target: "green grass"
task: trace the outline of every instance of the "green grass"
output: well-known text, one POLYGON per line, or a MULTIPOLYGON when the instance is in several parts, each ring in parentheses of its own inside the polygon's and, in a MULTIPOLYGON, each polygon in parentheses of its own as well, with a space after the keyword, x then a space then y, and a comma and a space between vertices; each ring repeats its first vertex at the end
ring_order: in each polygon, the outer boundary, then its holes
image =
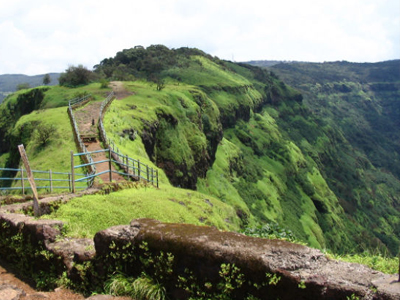
POLYGON ((105 289, 104 287, 106 293, 115 296, 129 296, 137 300, 162 300, 166 299, 166 293, 165 289, 161 284, 157 283, 149 276, 143 275, 135 279, 121 274, 114 274, 105 284, 105 289))
MULTIPOLYGON (((178 171, 183 168, 189 171, 196 166, 202 167, 201 160, 208 148, 210 140, 218 129, 218 122, 219 112, 215 105, 204 93, 192 86, 184 84, 167 84, 162 91, 156 91, 155 85, 142 81, 126 82, 124 86, 135 94, 122 100, 114 100, 105 116, 104 120, 107 136, 114 141, 122 153, 149 165, 155 167, 154 162, 159 164, 166 161, 172 163, 177 171, 173 176, 177 178, 184 175, 183 183, 189 175, 178 171), (151 137, 155 142, 153 157, 149 157, 141 138, 144 131, 150 132, 152 127, 156 135, 151 137), (123 130, 132 130, 138 133, 135 140, 131 141, 128 135, 124 134, 123 130), (206 136, 206 133, 211 133, 211 137, 206 136), (207 131, 201 128, 207 126, 207 131)), ((168 184, 168 180, 161 171, 161 184, 168 184)))
POLYGON ((9 153, 4 153, 0 155, 0 168, 4 168, 7 160, 8 160, 9 156, 9 153))
POLYGON ((372 269, 385 273, 389 274, 393 274, 398 273, 399 267, 399 257, 387 257, 377 254, 372 254, 368 252, 366 252, 359 254, 346 254, 342 255, 334 254, 328 255, 328 257, 332 257, 334 259, 353 263, 362 264, 367 266, 372 269))
POLYGON ((204 57, 200 56, 192 56, 191 59, 190 68, 171 68, 167 71, 165 71, 165 74, 174 78, 179 77, 183 82, 199 86, 217 86, 237 86, 248 85, 251 83, 246 78, 234 73, 227 69, 204 57))
POLYGON ((62 205, 57 211, 44 217, 47 219, 58 219, 67 223, 67 235, 74 237, 93 237, 95 233, 115 225, 129 224, 131 220, 139 218, 149 218, 171 223, 187 223, 199 225, 215 226, 220 229, 231 230, 238 230, 238 219, 233 208, 212 197, 190 190, 180 189, 166 186, 160 189, 152 187, 142 187, 124 190, 112 193, 108 195, 91 195, 73 199, 66 204, 62 205))
POLYGON ((100 83, 92 83, 88 85, 75 88, 71 88, 59 86, 43 86, 32 88, 32 89, 16 91, 16 92, 10 95, 4 103, 15 104, 19 95, 27 93, 27 91, 34 89, 42 89, 46 90, 44 99, 41 105, 41 109, 46 109, 59 107, 64 106, 68 106, 68 101, 81 95, 85 93, 87 94, 91 94, 96 100, 100 100, 106 98, 107 94, 112 91, 110 87, 105 89, 100 88, 100 83))
POLYGON ((28 115, 22 116, 17 123, 13 132, 17 132, 23 128, 28 126, 29 123, 34 124, 38 124, 31 134, 31 138, 25 146, 32 169, 41 170, 47 170, 51 169, 55 171, 69 171, 71 167, 70 151, 76 152, 76 146, 74 141, 72 127, 65 107, 35 111, 28 115), (56 129, 47 145, 40 145, 35 138, 35 130, 39 130, 42 123, 48 125, 54 125, 56 129))

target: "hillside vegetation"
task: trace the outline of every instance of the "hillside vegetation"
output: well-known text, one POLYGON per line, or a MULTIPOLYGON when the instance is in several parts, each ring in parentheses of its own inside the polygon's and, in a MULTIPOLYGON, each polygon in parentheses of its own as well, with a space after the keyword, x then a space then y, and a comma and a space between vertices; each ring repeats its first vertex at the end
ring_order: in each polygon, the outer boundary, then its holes
MULTIPOLYGON (((16 91, 19 85, 24 84, 30 87, 35 87, 43 85, 43 79, 46 74, 40 75, 31 76, 19 74, 4 74, 0 76, 0 104, 6 96, 16 91)), ((50 73, 49 76, 50 81, 48 85, 57 85, 58 81, 59 73, 50 73)))
MULTIPOLYGON (((399 202, 400 188, 397 165, 390 168, 390 161, 399 161, 395 143, 398 132, 393 130, 391 139, 388 132, 382 133, 384 143, 377 142, 366 151, 360 146, 371 139, 382 140, 363 130, 353 131, 364 122, 378 123, 360 116, 358 100, 362 99, 364 113, 370 118, 379 119, 369 107, 375 108, 379 112, 380 98, 370 91, 367 103, 361 88, 342 93, 347 97, 325 99, 325 95, 308 93, 302 86, 291 83, 297 90, 278 79, 274 72, 248 65, 222 61, 197 49, 184 48, 172 50, 158 44, 147 48, 138 47, 118 52, 114 58, 107 58, 94 67, 97 75, 110 80, 125 80, 124 87, 133 94, 125 99, 113 101, 104 119, 107 134, 114 140, 122 152, 161 169, 161 190, 171 195, 166 197, 156 193, 137 190, 118 192, 110 201, 127 200, 139 193, 148 196, 139 203, 131 203, 135 208, 135 216, 163 218, 154 203, 147 204, 151 197, 165 200, 158 208, 173 216, 166 221, 213 225, 223 229, 238 230, 250 229, 264 224, 279 223, 278 228, 291 229, 297 239, 319 248, 327 248, 337 252, 361 252, 365 250, 376 250, 394 255, 398 252, 400 220, 399 202), (184 188, 198 191, 200 196, 192 197, 192 191, 175 188, 184 188), (325 111, 314 103, 317 99, 325 111), (147 206, 152 213, 146 215, 147 206)), ((0 164, 11 166, 18 165, 18 158, 12 149, 25 138, 29 151, 41 153, 46 150, 36 148, 31 137, 33 117, 66 105, 68 98, 79 92, 90 92, 100 99, 106 92, 97 84, 76 88, 46 87, 22 91, 8 97, 0 107, 0 137, 2 144, 0 151, 0 164), (19 104, 29 98, 38 100, 27 110, 19 104)), ((398 112, 398 86, 394 84, 390 113, 384 114, 386 122, 398 112)), ((72 202, 66 210, 57 212, 59 218, 72 220, 77 213, 72 210, 77 204, 72 202)), ((96 198, 99 203, 109 201, 107 196, 96 198)), ((378 75, 381 66, 371 65, 378 75)), ((72 132, 70 138, 66 143, 73 143, 72 132)), ((78 201, 93 201, 88 197, 78 201)), ((48 121, 41 115, 40 122, 48 121)), ((346 82, 345 86, 352 88, 352 84, 346 82)), ((49 144, 62 142, 55 139, 49 144)), ((68 168, 68 155, 64 166, 68 168)), ((384 129, 389 123, 380 124, 384 129)), ((127 222, 132 213, 122 222, 127 222)), ((34 158, 34 164, 40 162, 34 158)))

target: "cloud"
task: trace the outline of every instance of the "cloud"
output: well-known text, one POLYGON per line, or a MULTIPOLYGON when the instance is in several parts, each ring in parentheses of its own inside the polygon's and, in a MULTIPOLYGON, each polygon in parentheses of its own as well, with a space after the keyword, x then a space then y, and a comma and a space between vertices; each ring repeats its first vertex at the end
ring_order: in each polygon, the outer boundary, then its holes
POLYGON ((0 2, 0 35, 2 39, 0 46, 0 54, 4 59, 0 63, 0 73, 14 73, 37 74, 64 70, 71 64, 82 64, 91 67, 107 57, 113 56, 119 51, 139 45, 163 44, 171 48, 186 46, 199 48, 220 58, 241 61, 258 59, 301 60, 318 61, 340 60, 359 61, 376 61, 399 58, 400 48, 400 2, 390 0, 328 0, 324 1, 312 0, 295 1, 291 0, 272 1, 250 0, 200 0, 196 1, 176 0, 154 0, 129 2, 120 0, 109 1, 79 0, 60 1, 40 0, 35 1, 21 0, 0 2))

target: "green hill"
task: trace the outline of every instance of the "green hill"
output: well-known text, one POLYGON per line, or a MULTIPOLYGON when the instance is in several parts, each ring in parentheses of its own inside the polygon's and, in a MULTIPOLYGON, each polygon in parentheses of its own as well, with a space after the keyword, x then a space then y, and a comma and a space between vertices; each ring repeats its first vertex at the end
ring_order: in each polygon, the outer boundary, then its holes
MULTIPOLYGON (((388 109, 382 124, 372 110, 378 111, 383 107, 378 105, 373 86, 369 94, 351 82, 343 82, 337 87, 329 82, 321 91, 328 87, 346 97, 336 98, 332 95, 329 101, 323 95, 302 89, 304 83, 288 85, 276 77, 278 64, 273 72, 249 65, 222 61, 197 49, 183 48, 172 50, 159 44, 147 48, 137 47, 118 52, 114 58, 107 58, 94 67, 98 75, 111 80, 125 80, 124 86, 132 95, 122 100, 114 100, 104 119, 107 133, 124 153, 162 169, 161 187, 176 195, 165 200, 176 203, 189 196, 191 192, 173 192, 173 186, 199 191, 203 202, 209 197, 214 204, 212 214, 225 215, 205 224, 238 230, 269 223, 278 223, 281 228, 291 229, 297 238, 315 247, 332 249, 337 252, 376 250, 397 254, 400 235, 400 217, 399 204, 400 186, 397 166, 398 156, 396 145, 397 131, 383 132, 384 143, 362 149, 362 145, 377 138, 377 131, 365 131, 369 122, 378 128, 396 125, 389 116, 396 118, 398 87, 395 82, 388 92, 385 78, 390 77, 384 66, 371 64, 372 77, 380 80, 374 88, 387 95, 393 92, 390 104, 394 109, 388 109)), ((19 92, 8 98, 0 107, 0 138, 2 142, 0 161, 9 166, 18 165, 18 158, 13 151, 15 145, 23 141, 32 147, 27 149, 38 154, 45 150, 36 147, 30 135, 35 130, 27 125, 33 117, 55 108, 65 106, 68 98, 79 92, 92 92, 100 100, 104 92, 98 83, 74 89, 59 87, 48 87, 19 92), (28 111, 22 103, 29 98, 36 99, 28 111)), ((201 212, 187 207, 185 212, 202 219, 201 212)), ((146 202, 142 201, 139 207, 146 212, 146 202)), ((182 214, 177 214, 178 222, 182 214)), ((344 68, 341 72, 349 74, 344 68)))
MULTIPOLYGON (((0 76, 0 104, 6 96, 16 91, 18 84, 27 84, 31 87, 36 87, 42 85, 45 74, 41 75, 37 75, 31 76, 20 74, 4 74, 0 76)), ((59 73, 49 73, 50 81, 49 85, 57 85, 58 81, 59 73)))

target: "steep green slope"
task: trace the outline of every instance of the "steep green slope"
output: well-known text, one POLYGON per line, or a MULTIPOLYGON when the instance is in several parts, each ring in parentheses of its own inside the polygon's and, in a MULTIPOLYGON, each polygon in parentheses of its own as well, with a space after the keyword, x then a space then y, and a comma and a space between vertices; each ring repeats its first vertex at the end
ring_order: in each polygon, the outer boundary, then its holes
POLYGON ((365 249, 389 250, 394 254, 399 243, 398 180, 388 173, 383 182, 370 186, 368 182, 374 182, 377 168, 347 140, 343 131, 339 130, 335 123, 316 115, 303 101, 302 95, 277 79, 275 75, 259 68, 222 61, 207 55, 196 49, 185 48, 174 50, 158 45, 145 49, 141 47, 123 50, 97 66, 97 72, 105 74, 106 69, 110 78, 116 78, 119 70, 123 68, 132 77, 151 79, 155 84, 146 87, 143 81, 128 82, 125 86, 135 94, 131 98, 114 102, 106 119, 108 129, 124 148, 146 150, 147 158, 163 169, 172 184, 198 190, 215 196, 235 208, 237 215, 241 218, 243 227, 272 222, 278 222, 281 226, 292 229, 297 237, 316 247, 333 249, 337 251, 361 251, 365 249), (368 205, 378 209, 369 212, 362 199, 368 194, 368 205), (136 139, 130 142, 129 131, 137 131, 136 139), (349 190, 354 194, 353 200, 343 194, 349 190), (358 207, 352 201, 364 203, 358 207))
MULTIPOLYGON (((20 84, 27 84, 31 87, 36 87, 42 85, 45 74, 41 75, 30 76, 26 75, 18 74, 4 74, 0 76, 0 104, 6 96, 16 91, 17 86, 20 84)), ((58 81, 59 73, 49 73, 50 81, 49 85, 57 85, 58 81)))
MULTIPOLYGON (((340 252, 371 250, 388 251, 395 255, 398 250, 400 229, 398 163, 398 124, 398 88, 391 65, 372 65, 363 70, 363 80, 374 78, 366 90, 363 82, 349 81, 360 75, 353 68, 343 69, 336 66, 334 75, 322 68, 315 73, 305 70, 293 72, 307 80, 293 86, 303 90, 303 94, 279 80, 274 73, 257 67, 222 61, 199 50, 186 48, 171 50, 160 44, 146 48, 138 47, 121 51, 113 58, 105 59, 95 67, 97 73, 108 79, 126 80, 125 88, 133 94, 122 100, 114 100, 104 118, 107 133, 125 154, 161 169, 161 186, 177 195, 173 201, 167 197, 162 204, 177 201, 191 193, 175 190, 171 186, 194 189, 202 193, 193 208, 189 206, 175 215, 183 221, 206 220, 201 211, 208 193, 211 202, 220 201, 213 209, 213 214, 221 214, 206 221, 210 225, 232 229, 255 227, 260 224, 275 223, 292 230, 297 238, 319 248, 327 248, 340 252), (182 219, 182 213, 192 215, 182 219), (331 78, 340 78, 332 83, 331 78)), ((0 150, 0 163, 6 165, 18 164, 10 149, 25 138, 30 154, 38 165, 46 152, 36 147, 31 135, 36 122, 51 121, 50 115, 57 115, 71 93, 87 90, 101 98, 105 92, 95 84, 77 89, 59 88, 42 88, 25 91, 8 98, 0 107, 0 137, 5 143, 0 150), (25 112, 24 101, 34 106, 25 112)), ((66 139, 67 131, 59 129, 60 135, 66 139)), ((147 200, 140 202, 144 214, 147 200)), ((152 216, 159 214, 154 210, 152 216)))
POLYGON ((400 231, 399 215, 400 201, 399 162, 400 154, 400 78, 400 60, 373 64, 358 64, 343 62, 318 64, 306 63, 284 64, 274 66, 272 70, 287 82, 303 91, 304 104, 312 113, 313 117, 320 125, 319 132, 326 136, 315 143, 309 133, 313 132, 308 123, 294 121, 290 124, 297 129, 289 133, 303 151, 311 152, 330 187, 337 196, 348 217, 354 224, 358 223, 368 230, 362 230, 362 236, 369 236, 368 240, 381 240, 395 254, 398 250, 400 231), (306 137, 307 143, 301 141, 301 136, 306 137))
POLYGON ((87 86, 73 89, 58 86, 44 87, 40 87, 19 91, 7 97, 5 101, 0 105, 0 155, 3 167, 16 168, 19 166, 20 157, 16 147, 20 144, 24 144, 28 153, 31 158, 32 168, 52 168, 53 170, 62 171, 68 170, 68 165, 70 162, 68 152, 76 149, 73 138, 71 125, 66 111, 69 100, 84 94, 92 94, 94 98, 99 100, 104 98, 107 93, 105 89, 100 89, 100 84, 95 83, 87 86), (49 126, 54 128, 51 138, 46 145, 42 145, 38 139, 37 135, 37 131, 49 126))
MULTIPOLYGON (((116 192, 111 195, 98 195, 86 196, 75 199, 44 218, 56 218, 67 222, 67 234, 71 236, 93 236, 95 232, 102 230, 114 225, 127 224, 134 218, 154 218, 167 222, 182 222, 203 225, 214 226, 224 230, 238 230, 240 221, 233 208, 211 196, 171 186, 165 174, 160 169, 160 189, 140 185, 135 188, 116 192)), ((0 167, 19 167, 19 156, 17 145, 24 143, 32 169, 45 171, 50 169, 59 172, 68 172, 70 168, 70 151, 77 151, 67 110, 68 100, 89 93, 97 100, 103 100, 111 89, 101 89, 97 82, 80 88, 49 87, 30 89, 18 92, 10 96, 0 107, 3 137, 5 143, 4 148, 10 151, 0 154, 0 167), (52 126, 52 134, 50 140, 42 145, 37 133, 45 126, 52 126)), ((123 152, 147 164, 152 164, 141 140, 132 141, 128 138, 131 131, 124 133, 124 136, 114 136, 112 128, 121 125, 124 130, 129 123, 124 119, 130 117, 129 112, 133 107, 126 109, 130 102, 128 98, 121 101, 116 100, 106 117, 111 126, 107 126, 108 135, 118 142, 123 152), (115 120, 113 114, 116 110, 117 114, 115 120)), ((160 109, 153 112, 148 108, 151 102, 149 97, 154 98, 154 94, 161 95, 153 91, 153 87, 148 82, 136 82, 131 84, 142 91, 134 96, 136 101, 145 103, 146 111, 139 112, 141 116, 150 122, 160 116, 164 116, 167 120, 172 116, 160 109)), ((203 151, 206 146, 206 137, 202 138, 192 125, 190 132, 188 143, 203 151)), ((192 91, 177 86, 171 94, 185 105, 183 97, 192 91)), ((182 158, 195 164, 196 151, 194 154, 189 153, 182 158)), ((188 111, 188 118, 195 118, 194 111, 188 111)), ((15 188, 20 182, 6 181, 15 188)), ((4 177, 15 176, 15 172, 8 172, 4 177)), ((170 150, 169 155, 177 156, 170 150)), ((208 110, 213 114, 211 106, 208 110)))

